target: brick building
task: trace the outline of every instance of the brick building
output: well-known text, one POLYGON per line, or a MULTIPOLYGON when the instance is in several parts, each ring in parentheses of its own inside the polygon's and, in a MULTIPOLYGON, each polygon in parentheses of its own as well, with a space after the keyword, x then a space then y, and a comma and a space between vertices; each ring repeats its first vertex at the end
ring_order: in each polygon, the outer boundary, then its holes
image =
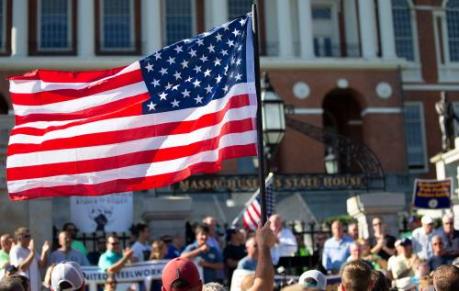
MULTIPOLYGON (((262 70, 268 72, 274 89, 291 109, 292 117, 350 138, 367 145, 379 159, 385 173, 387 190, 408 193, 412 188, 410 182, 413 177, 435 177, 435 170, 428 158, 441 151, 441 139, 434 104, 444 90, 459 111, 459 0, 259 0, 261 33, 262 70)), ((0 109, 3 133, 0 152, 5 150, 6 130, 12 125, 11 107, 8 92, 7 76, 39 68, 74 70, 105 68, 125 65, 166 45, 225 22, 250 10, 250 0, 30 0, 0 0, 0 109)), ((288 128, 285 136, 273 160, 274 167, 278 173, 323 173, 327 146, 288 128)), ((304 190, 300 193, 317 217, 345 212, 345 199, 354 191, 337 192, 330 191, 317 196, 304 190), (336 202, 324 212, 314 210, 331 201, 336 202)), ((251 159, 228 161, 224 173, 243 173, 255 171, 251 159)), ((61 217, 65 203, 58 199, 52 202, 61 217)), ((5 184, 1 183, 0 190, 6 193, 5 184)))

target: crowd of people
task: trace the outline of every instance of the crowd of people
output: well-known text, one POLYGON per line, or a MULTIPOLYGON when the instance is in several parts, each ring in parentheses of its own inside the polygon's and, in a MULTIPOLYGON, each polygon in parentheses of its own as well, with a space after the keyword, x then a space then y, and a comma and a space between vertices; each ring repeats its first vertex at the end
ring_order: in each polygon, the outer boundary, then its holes
MULTIPOLYGON (((38 253, 29 229, 22 227, 17 229, 13 235, 5 234, 0 237, 0 274, 3 278, 0 282, 0 291, 7 290, 22 291, 18 286, 27 286, 24 290, 37 291, 43 288, 77 290, 84 284, 84 277, 75 275, 81 273, 80 266, 96 265, 107 274, 104 290, 116 290, 116 274, 127 264, 149 260, 169 260, 162 274, 162 281, 154 281, 151 286, 139 288, 144 290, 225 290, 223 286, 232 286, 232 290, 273 290, 275 268, 281 258, 300 254, 298 245, 302 243, 284 223, 279 215, 272 215, 265 226, 255 233, 236 228, 227 229, 224 243, 217 230, 217 220, 209 216, 194 228, 195 241, 186 245, 183 236, 167 237, 150 242, 150 232, 147 225, 140 223, 132 230, 135 238, 123 251, 119 238, 113 234, 106 236, 105 245, 99 241, 97 250, 88 252, 84 244, 76 239, 77 228, 71 223, 65 224, 58 235, 59 245, 53 251, 50 243, 45 241, 38 253), (73 273, 72 281, 67 282, 67 288, 53 287, 67 281, 61 280, 54 284, 53 277, 67 273, 73 273)), ((459 234, 453 227, 453 216, 448 214, 443 217, 441 227, 434 229, 434 219, 428 216, 422 217, 420 226, 409 235, 398 239, 386 232, 386 225, 381 217, 372 218, 372 235, 368 238, 359 237, 358 224, 349 223, 346 234, 343 225, 338 219, 331 224, 331 237, 319 245, 320 262, 315 269, 304 272, 295 283, 283 289, 288 290, 327 290, 327 276, 338 275, 340 279, 339 290, 433 290, 436 277, 453 285, 445 289, 435 286, 436 290, 459 290, 459 234)), ((127 285, 131 290, 137 288, 127 285)))

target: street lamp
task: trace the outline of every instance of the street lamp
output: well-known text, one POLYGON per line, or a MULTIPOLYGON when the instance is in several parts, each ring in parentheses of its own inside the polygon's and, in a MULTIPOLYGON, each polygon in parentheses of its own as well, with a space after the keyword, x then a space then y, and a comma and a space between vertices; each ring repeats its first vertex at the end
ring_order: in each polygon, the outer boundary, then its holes
POLYGON ((285 122, 284 103, 282 99, 274 90, 269 80, 268 74, 265 71, 263 75, 263 80, 261 90, 261 97, 263 110, 262 111, 262 122, 264 138, 264 142, 269 146, 274 146, 278 145, 281 141, 284 135, 285 131, 285 122))
POLYGON ((339 166, 338 159, 334 152, 333 147, 329 146, 327 149, 327 155, 324 157, 325 169, 328 175, 329 174, 337 174, 339 171, 339 166))

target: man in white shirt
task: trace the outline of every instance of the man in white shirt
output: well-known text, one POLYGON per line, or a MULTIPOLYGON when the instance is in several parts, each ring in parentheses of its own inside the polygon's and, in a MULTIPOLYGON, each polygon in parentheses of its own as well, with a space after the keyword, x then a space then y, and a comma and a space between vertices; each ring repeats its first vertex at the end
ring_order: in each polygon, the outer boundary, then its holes
POLYGON ((41 291, 41 277, 39 267, 43 268, 46 266, 48 253, 50 249, 49 242, 47 241, 43 244, 40 257, 34 250, 34 244, 29 229, 20 226, 15 232, 15 236, 17 243, 10 251, 10 264, 15 266, 29 278, 30 282, 30 291, 41 291))
POLYGON ((135 227, 134 234, 137 238, 136 242, 133 244, 131 248, 133 252, 133 257, 135 262, 141 262, 149 258, 149 254, 151 250, 151 248, 148 242, 150 235, 149 229, 147 225, 143 223, 138 223, 135 227))
POLYGON ((274 213, 269 219, 270 223, 270 227, 273 232, 276 236, 277 240, 276 244, 271 250, 272 259, 275 266, 281 257, 287 257, 292 256, 296 253, 297 249, 297 242, 295 237, 290 229, 283 227, 283 221, 280 215, 274 213))
POLYGON ((433 254, 431 241, 434 236, 439 234, 438 231, 434 230, 433 225, 433 220, 429 215, 424 215, 421 220, 422 226, 414 230, 412 236, 413 251, 416 253, 419 258, 427 260, 431 258, 433 254))

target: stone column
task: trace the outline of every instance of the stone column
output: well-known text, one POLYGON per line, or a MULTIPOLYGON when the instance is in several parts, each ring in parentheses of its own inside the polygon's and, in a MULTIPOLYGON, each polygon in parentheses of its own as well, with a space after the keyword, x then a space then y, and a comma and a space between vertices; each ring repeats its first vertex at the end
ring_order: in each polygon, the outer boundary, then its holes
POLYGON ((12 38, 11 45, 12 43, 11 51, 11 55, 20 57, 27 56, 28 52, 28 0, 16 0, 12 1, 13 7, 12 12, 12 31, 11 38, 12 38))
POLYGON ((361 43, 362 57, 367 58, 375 58, 377 54, 377 45, 376 20, 375 9, 373 0, 359 0, 359 17, 360 23, 361 43))
POLYGON ((95 16, 94 1, 90 0, 77 0, 78 7, 77 16, 78 14, 77 26, 78 24, 77 33, 78 35, 77 40, 78 50, 77 52, 78 56, 85 58, 89 57, 93 57, 95 54, 95 16))
POLYGON ((290 0, 276 0, 277 6, 277 13, 279 41, 279 56, 284 57, 293 57, 293 40, 291 24, 291 11, 290 0))
POLYGON ((298 3, 299 30, 300 36, 300 42, 301 48, 300 50, 301 54, 301 58, 306 59, 310 59, 314 57, 313 36, 313 28, 311 8, 311 0, 299 0, 298 3))
POLYGON ((383 58, 388 59, 395 58, 396 56, 395 42, 394 33, 393 21, 392 8, 391 1, 387 0, 378 0, 379 22, 381 40, 382 54, 383 58))
POLYGON ((228 1, 226 0, 212 0, 211 8, 212 18, 213 19, 211 28, 212 27, 213 27, 221 25, 228 21, 229 16, 228 7, 228 1))
POLYGON ((359 235, 365 238, 367 238, 372 235, 371 220, 376 216, 381 217, 385 223, 387 232, 394 236, 398 236, 399 216, 398 217, 399 212, 403 211, 405 207, 405 193, 394 193, 382 192, 380 193, 366 193, 352 197, 347 200, 347 208, 348 214, 357 219, 359 226, 359 235))
POLYGON ((162 29, 165 25, 162 20, 163 16, 161 12, 161 0, 142 0, 142 30, 142 46, 144 55, 149 55, 162 47, 162 29))
POLYGON ((356 0, 344 0, 345 34, 346 34, 347 56, 350 57, 355 57, 359 56, 359 44, 358 27, 356 5, 356 0))

